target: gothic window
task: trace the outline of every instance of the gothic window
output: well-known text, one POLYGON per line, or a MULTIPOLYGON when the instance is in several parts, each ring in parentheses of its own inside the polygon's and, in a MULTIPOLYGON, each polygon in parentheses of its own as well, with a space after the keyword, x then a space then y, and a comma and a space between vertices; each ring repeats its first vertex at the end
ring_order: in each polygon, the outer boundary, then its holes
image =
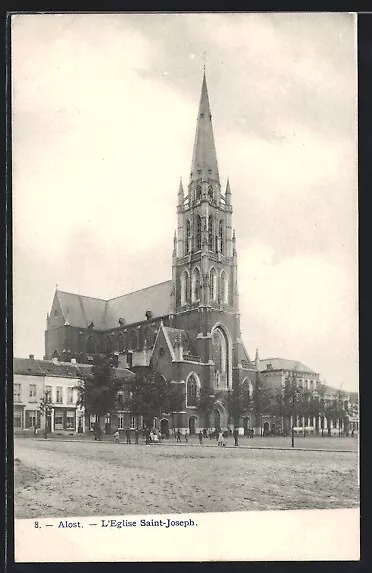
POLYGON ((143 335, 144 345, 145 343, 148 348, 151 344, 152 340, 151 334, 151 331, 149 327, 145 327, 143 335))
POLYGON ((86 352, 90 354, 94 354, 95 352, 95 341, 93 336, 89 336, 87 339, 86 344, 86 352))
POLYGON ((219 252, 222 253, 224 252, 224 236, 223 227, 223 223, 222 219, 219 223, 219 252))
POLYGON ((213 191, 213 187, 210 185, 209 184, 208 191, 208 196, 212 201, 214 197, 213 191))
POLYGON ((217 276, 216 272, 214 268, 212 268, 210 272, 209 283, 209 290, 210 300, 213 301, 216 299, 217 291, 217 276))
POLYGON ((227 367, 228 369, 228 357, 227 340, 225 335, 221 329, 218 328, 214 330, 212 337, 212 352, 214 365, 214 369, 215 387, 220 388, 229 387, 228 376, 227 367))
POLYGON ((190 282, 189 275, 187 271, 184 271, 181 276, 181 306, 184 306, 189 301, 190 297, 190 282))
POLYGON ((213 218, 211 214, 208 219, 208 247, 211 252, 213 249, 213 218))
POLYGON ((201 248, 201 240, 202 224, 200 215, 197 215, 197 222, 196 241, 196 250, 200 250, 201 248))
POLYGON ((119 334, 118 341, 118 350, 119 352, 123 352, 124 350, 124 338, 123 334, 119 334))
POLYGON ((106 354, 110 354, 112 351, 112 347, 111 340, 109 336, 106 336, 105 338, 104 347, 104 351, 106 354))
POLYGON ((131 350, 135 350, 137 347, 137 335, 135 331, 133 330, 131 330, 128 337, 128 349, 131 350))
POLYGON ((198 381, 195 375, 191 374, 188 379, 187 381, 186 390, 186 397, 187 405, 188 407, 197 405, 198 389, 199 388, 198 381))
POLYGON ((200 200, 201 196, 201 192, 202 190, 200 185, 199 184, 196 188, 196 199, 197 201, 200 200))
POLYGON ((221 280, 220 285, 221 283, 221 288, 220 299, 223 304, 228 304, 228 285, 227 276, 225 272, 226 271, 222 271, 221 276, 221 280))
POLYGON ((185 254, 187 254, 190 252, 191 232, 191 227, 190 220, 187 220, 186 227, 185 247, 185 254))
POLYGON ((193 270, 192 279, 192 301, 194 302, 199 300, 200 298, 200 273, 198 268, 197 267, 193 270))

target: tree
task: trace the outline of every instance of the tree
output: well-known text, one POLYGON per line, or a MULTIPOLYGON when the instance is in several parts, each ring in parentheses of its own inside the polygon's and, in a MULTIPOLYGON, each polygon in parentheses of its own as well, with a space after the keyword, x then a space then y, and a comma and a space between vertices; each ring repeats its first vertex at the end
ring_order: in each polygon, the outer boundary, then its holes
POLYGON ((239 426, 239 421, 241 416, 246 413, 249 412, 252 406, 253 398, 250 393, 249 380, 245 380, 242 384, 238 383, 235 384, 232 389, 228 392, 226 402, 227 400, 227 409, 229 414, 229 418, 233 418, 234 426, 239 426))
POLYGON ((47 439, 48 431, 47 423, 48 415, 50 415, 52 411, 54 404, 52 403, 51 396, 49 392, 45 391, 41 399, 39 407, 42 414, 43 414, 44 418, 44 438, 47 439))
POLYGON ((300 413, 302 416, 306 407, 307 395, 303 388, 299 385, 297 376, 295 372, 289 372, 286 379, 283 390, 283 399, 284 409, 291 421, 291 444, 293 448, 295 444, 294 437, 294 421, 300 413))
POLYGON ((215 397, 212 390, 207 386, 202 386, 199 391, 197 397, 196 405, 198 409, 203 415, 205 422, 205 426, 210 429, 211 426, 211 416, 213 409, 214 405, 215 397))
POLYGON ((272 414, 274 407, 274 392, 271 388, 267 386, 265 378, 258 372, 258 378, 255 386, 254 387, 252 403, 254 412, 256 416, 259 421, 261 433, 261 437, 263 437, 263 427, 262 420, 263 416, 272 414))
POLYGON ((175 432, 175 413, 181 411, 184 404, 185 398, 184 394, 180 385, 169 380, 165 380, 165 387, 164 398, 165 396, 164 412, 170 414, 172 419, 172 423, 173 435, 175 432))
POLYGON ((95 415, 99 423, 100 418, 110 412, 115 411, 117 403, 118 392, 123 389, 124 380, 115 375, 115 370, 111 364, 110 359, 105 357, 101 358, 96 357, 90 373, 84 375, 80 381, 79 385, 75 387, 78 392, 78 397, 77 404, 85 409, 86 414, 91 415, 95 415))

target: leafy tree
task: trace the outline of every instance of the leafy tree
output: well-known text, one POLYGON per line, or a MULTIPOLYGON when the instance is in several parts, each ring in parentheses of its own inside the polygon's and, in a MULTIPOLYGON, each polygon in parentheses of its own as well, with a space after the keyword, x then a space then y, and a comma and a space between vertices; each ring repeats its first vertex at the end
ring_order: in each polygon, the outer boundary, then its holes
POLYGON ((197 397, 196 405, 198 409, 203 415, 205 422, 205 426, 209 428, 211 427, 211 417, 213 410, 214 405, 215 397, 212 390, 207 386, 202 386, 199 391, 197 397))
POLYGON ((173 434, 175 431, 175 414, 182 410, 184 404, 185 398, 183 391, 180 385, 170 381, 171 380, 165 380, 165 390, 164 394, 165 398, 164 411, 165 412, 171 415, 172 420, 172 424, 173 434))
POLYGON ((308 397, 306 391, 299 385, 298 378, 295 372, 290 372, 287 376, 283 390, 283 398, 284 410, 286 414, 291 420, 291 435, 292 447, 294 447, 294 422, 298 415, 304 415, 304 411, 306 410, 308 397))
POLYGON ((226 398, 229 417, 233 419, 234 423, 234 426, 238 426, 240 417, 251 410, 253 403, 253 397, 250 392, 249 381, 245 380, 242 384, 236 383, 233 387, 228 393, 226 398))
POLYGON ((91 370, 88 374, 84 374, 79 385, 75 387, 78 391, 78 397, 77 404, 83 407, 88 415, 95 415, 98 420, 107 413, 116 410, 118 392, 123 388, 124 381, 115 375, 115 370, 111 364, 110 360, 105 357, 101 358, 96 357, 91 370))
POLYGON ((48 433, 47 423, 48 415, 50 415, 52 411, 54 405, 51 399, 51 396, 49 392, 45 391, 41 399, 40 404, 39 406, 40 410, 44 417, 44 438, 47 439, 48 433))
POLYGON ((273 411, 275 407, 275 398, 273 389, 268 386, 264 377, 263 378, 259 372, 258 374, 258 378, 255 386, 254 386, 252 402, 253 410, 256 416, 259 420, 259 424, 261 429, 261 437, 263 434, 263 425, 262 421, 264 415, 272 415, 273 411))

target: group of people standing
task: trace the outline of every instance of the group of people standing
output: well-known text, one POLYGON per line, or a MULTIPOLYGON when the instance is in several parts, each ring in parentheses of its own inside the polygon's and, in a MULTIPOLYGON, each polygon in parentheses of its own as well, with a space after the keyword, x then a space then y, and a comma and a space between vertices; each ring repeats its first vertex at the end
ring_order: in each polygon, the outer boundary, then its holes
MULTIPOLYGON (((208 429, 204 429, 199 431, 198 435, 199 443, 202 444, 204 439, 208 438, 217 440, 217 446, 226 447, 226 438, 230 435, 232 435, 234 439, 234 446, 238 446, 239 431, 236 427, 232 432, 227 430, 223 431, 221 429, 217 430, 208 429)), ((161 432, 152 427, 152 429, 146 428, 142 430, 142 434, 145 438, 145 444, 160 443, 164 436, 162 436, 161 432)), ((189 434, 187 429, 183 430, 177 429, 175 435, 177 444, 183 442, 188 443, 189 434)), ((132 430, 128 426, 125 430, 126 444, 132 444, 132 430)), ((95 440, 101 440, 101 430, 98 423, 94 430, 95 432, 95 440)), ((135 444, 139 444, 140 431, 138 427, 134 431, 135 444)), ((120 443, 120 434, 119 429, 113 435, 115 443, 120 443)))

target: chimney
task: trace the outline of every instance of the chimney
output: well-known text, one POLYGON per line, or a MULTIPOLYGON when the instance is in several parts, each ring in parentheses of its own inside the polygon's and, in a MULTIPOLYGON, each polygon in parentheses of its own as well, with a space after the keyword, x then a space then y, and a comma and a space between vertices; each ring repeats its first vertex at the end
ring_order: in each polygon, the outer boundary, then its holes
POLYGON ((35 357, 34 354, 29 354, 29 358, 30 360, 34 360, 35 357))

